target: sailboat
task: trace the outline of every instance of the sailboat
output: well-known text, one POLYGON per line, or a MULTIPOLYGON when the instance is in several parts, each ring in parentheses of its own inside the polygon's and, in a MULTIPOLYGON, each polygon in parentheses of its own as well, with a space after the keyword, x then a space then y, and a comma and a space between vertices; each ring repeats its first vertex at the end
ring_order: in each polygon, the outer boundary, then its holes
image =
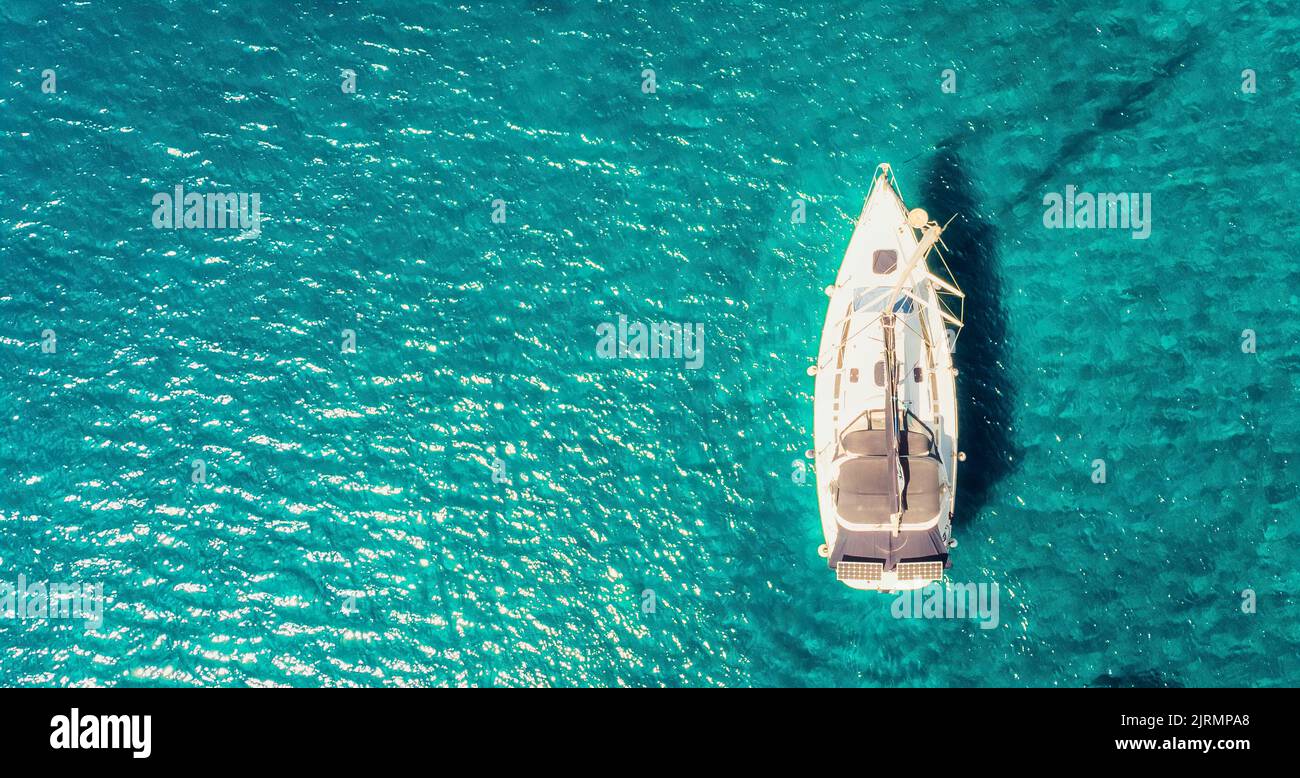
POLYGON ((855 589, 894 591, 916 589, 941 580, 951 566, 952 526, 959 463, 956 377, 952 356, 964 314, 964 296, 941 254, 943 228, 922 209, 907 210, 890 165, 879 164, 834 284, 825 288, 830 300, 816 364, 808 369, 815 377, 813 456, 825 544, 818 549, 839 581, 855 589))

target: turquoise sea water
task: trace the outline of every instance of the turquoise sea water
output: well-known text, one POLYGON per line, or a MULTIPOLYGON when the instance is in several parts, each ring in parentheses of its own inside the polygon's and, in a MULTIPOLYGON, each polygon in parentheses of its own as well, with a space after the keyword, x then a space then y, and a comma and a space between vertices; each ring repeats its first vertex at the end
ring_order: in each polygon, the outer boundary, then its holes
POLYGON ((608 3, 362 4, 4 3, 0 56, 0 578, 102 584, 107 605, 99 629, 61 620, 0 619, 0 683, 8 685, 1296 685, 1300 680, 1296 509, 1300 509, 1300 283, 1296 123, 1300 20, 1286 3, 1148 3, 1105 13, 1066 3, 789 4, 763 1, 704 6, 608 3), (946 221, 952 269, 970 297, 958 351, 964 447, 952 579, 1000 585, 1000 622, 893 619, 890 597, 849 591, 823 566, 814 479, 797 484, 792 465, 811 444, 811 365, 831 283, 876 163, 890 160, 909 202, 946 221), (1042 195, 1070 184, 1091 192, 1151 192, 1153 232, 1044 229, 1042 195), (186 189, 261 193, 262 234, 152 228, 153 194, 186 189), (705 362, 598 359, 596 326, 619 318, 703 323, 705 362), (343 329, 356 332, 357 353, 340 353, 343 329), (792 199, 807 201, 807 222, 792 222, 792 199), (342 69, 356 71, 356 94, 341 90, 342 69), (1243 93, 1243 69, 1256 71, 1257 92, 1243 93), (945 68, 956 73, 956 93, 940 89, 945 68))

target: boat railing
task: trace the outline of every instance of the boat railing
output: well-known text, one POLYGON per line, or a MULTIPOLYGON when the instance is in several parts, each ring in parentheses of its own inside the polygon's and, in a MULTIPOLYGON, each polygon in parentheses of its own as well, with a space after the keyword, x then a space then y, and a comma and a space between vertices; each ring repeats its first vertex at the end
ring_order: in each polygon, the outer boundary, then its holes
MULTIPOLYGON (((943 252, 947 247, 942 238, 942 234, 957 216, 952 216, 944 226, 932 219, 920 208, 908 212, 908 227, 920 233, 917 247, 895 285, 884 299, 884 304, 875 316, 869 318, 854 332, 843 337, 829 355, 819 355, 818 370, 826 368, 843 347, 863 332, 871 328, 888 314, 893 314, 903 298, 922 308, 935 307, 946 330, 950 326, 956 331, 950 342, 945 335, 945 345, 951 352, 964 325, 964 309, 965 295, 958 285, 943 252), (933 294, 931 300, 921 296, 908 284, 916 267, 923 262, 933 294), (939 258, 938 267, 933 267, 927 260, 931 255, 939 258)), ((901 203, 905 202, 890 165, 881 162, 877 167, 866 200, 869 201, 877 186, 886 185, 891 187, 901 203)), ((859 308, 856 298, 842 319, 836 321, 834 326, 839 327, 854 318, 859 308)), ((931 339, 904 320, 904 325, 933 346, 931 339)))
MULTIPOLYGON (((958 214, 954 214, 943 226, 929 218, 925 211, 919 208, 908 211, 908 226, 920 232, 917 254, 900 277, 895 289, 895 297, 900 292, 911 274, 913 267, 931 255, 937 256, 943 272, 938 274, 935 268, 925 263, 928 279, 935 291, 935 302, 944 321, 955 326, 959 334, 964 322, 964 305, 965 295, 958 285, 942 250, 948 250, 941 237, 958 214), (954 313, 945 302, 946 297, 956 301, 958 311, 954 313)), ((873 178, 872 190, 882 181, 893 188, 901 204, 906 202, 888 163, 880 163, 873 178)))

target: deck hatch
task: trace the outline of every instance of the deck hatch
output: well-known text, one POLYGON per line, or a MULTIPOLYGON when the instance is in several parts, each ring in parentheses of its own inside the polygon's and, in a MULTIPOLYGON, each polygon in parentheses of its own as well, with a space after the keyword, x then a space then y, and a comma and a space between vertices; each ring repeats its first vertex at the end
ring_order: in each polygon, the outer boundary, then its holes
POLYGON ((898 265, 898 255, 896 251, 891 249, 884 249, 882 250, 876 250, 873 255, 873 272, 877 274, 888 274, 894 272, 898 265))

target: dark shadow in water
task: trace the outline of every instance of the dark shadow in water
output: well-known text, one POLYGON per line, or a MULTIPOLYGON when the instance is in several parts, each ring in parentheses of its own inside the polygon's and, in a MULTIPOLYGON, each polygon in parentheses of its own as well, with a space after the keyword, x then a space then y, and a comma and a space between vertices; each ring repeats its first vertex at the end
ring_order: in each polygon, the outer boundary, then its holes
POLYGON ((1167 677, 1163 674, 1154 670, 1138 670, 1115 674, 1109 673, 1098 676, 1088 686, 1096 688, 1182 688, 1182 684, 1176 679, 1167 677))
POLYGON ((995 228, 983 218, 981 206, 960 161, 955 142, 947 141, 939 145, 919 201, 940 224, 957 215, 944 234, 945 256, 959 286, 966 292, 964 326, 953 358, 958 370, 960 448, 968 457, 958 469, 958 491, 956 521, 976 514, 986 503, 991 489, 1012 470, 1017 457, 1009 426, 1015 393, 1007 366, 1006 343, 1007 327, 1002 301, 1002 285, 998 270, 997 235, 995 228))
POLYGON ((1158 88, 1180 75, 1199 49, 1204 30, 1202 25, 1191 30, 1174 53, 1154 68, 1147 78, 1131 83, 1101 108, 1084 129, 1068 135, 1043 171, 1025 187, 1016 203, 1037 203, 1044 194, 1041 190, 1046 183, 1060 181, 1066 168, 1090 151, 1100 137, 1126 130, 1142 121, 1150 109, 1148 100, 1158 88))

